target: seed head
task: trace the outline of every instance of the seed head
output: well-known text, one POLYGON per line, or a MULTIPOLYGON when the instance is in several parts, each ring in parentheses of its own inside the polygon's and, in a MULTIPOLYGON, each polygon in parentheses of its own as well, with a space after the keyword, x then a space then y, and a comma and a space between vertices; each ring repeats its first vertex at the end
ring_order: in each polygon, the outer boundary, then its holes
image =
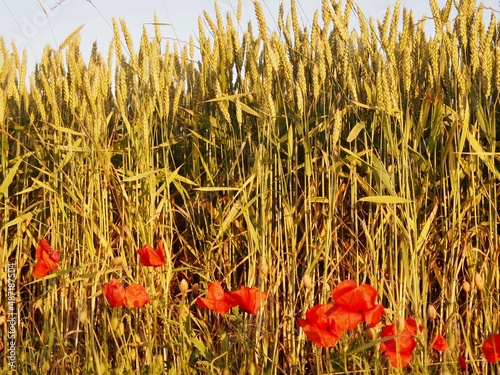
POLYGON ((483 291, 485 287, 484 280, 480 273, 476 273, 474 279, 474 280, 476 287, 479 291, 483 291))
POLYGON ((310 289, 312 286, 312 280, 310 276, 306 274, 306 275, 303 276, 302 282, 304 286, 306 289, 310 289))
POLYGON ((370 340, 372 341, 376 339, 378 335, 377 336, 377 332, 374 327, 369 327, 365 332, 365 336, 370 340))
POLYGON ((180 291, 183 295, 186 294, 189 288, 189 287, 188 283, 186 279, 182 279, 180 283, 179 284, 179 289, 180 291))
POLYGON ((469 282, 468 281, 464 281, 462 284, 462 288, 465 293, 469 293, 471 289, 471 286, 469 282))
POLYGON ((266 261, 262 261, 260 264, 259 269, 263 276, 267 276, 269 272, 269 266, 266 261))
POLYGON ((429 305, 427 309, 427 314, 428 318, 432 319, 432 320, 436 319, 437 315, 437 313, 436 309, 433 305, 429 305))

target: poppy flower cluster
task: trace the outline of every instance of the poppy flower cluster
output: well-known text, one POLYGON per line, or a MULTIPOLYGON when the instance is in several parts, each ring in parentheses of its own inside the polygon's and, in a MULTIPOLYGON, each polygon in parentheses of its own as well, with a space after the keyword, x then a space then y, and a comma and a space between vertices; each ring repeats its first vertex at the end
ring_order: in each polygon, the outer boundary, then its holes
POLYGON ((34 278, 38 279, 43 277, 47 275, 52 271, 58 268, 58 265, 60 261, 60 252, 53 249, 45 239, 41 239, 37 246, 35 255, 37 262, 32 273, 34 278))
POLYGON ((313 342, 323 347, 333 347, 346 330, 355 329, 360 323, 365 322, 370 327, 376 326, 384 313, 383 306, 375 303, 377 295, 377 291, 371 286, 367 284, 357 285, 353 280, 345 280, 337 285, 334 289, 332 293, 333 304, 323 304, 314 306, 306 312, 306 319, 298 319, 298 324, 304 331, 307 337, 313 342))
POLYGON ((121 282, 112 278, 103 288, 103 293, 111 307, 119 307, 124 305, 129 308, 140 308, 150 302, 150 297, 146 290, 142 285, 136 284, 131 284, 125 288, 121 282))
MULTIPOLYGON (((364 321, 368 327, 374 327, 379 323, 385 311, 383 305, 375 303, 378 292, 368 284, 357 285, 353 280, 345 280, 338 284, 332 292, 333 303, 315 305, 306 312, 305 319, 297 319, 299 326, 313 343, 326 348, 335 346, 346 330, 356 329, 364 321)), ((396 319, 393 323, 382 328, 380 336, 380 351, 386 356, 393 367, 401 368, 410 364, 413 350, 417 347, 416 336, 424 329, 412 317, 396 319)), ((201 308, 206 308, 224 315, 232 308, 237 306, 243 311, 256 316, 267 296, 267 292, 262 292, 255 287, 243 286, 234 291, 225 291, 219 281, 209 283, 206 297, 197 298, 196 305, 201 308)), ((122 282, 112 278, 103 288, 103 294, 111 307, 141 308, 150 302, 150 296, 143 285, 133 283, 125 287, 122 282)), ((60 252, 53 249, 45 239, 41 239, 37 246, 35 255, 37 262, 33 270, 33 278, 41 278, 58 268, 60 260, 60 252)), ((155 249, 147 244, 137 250, 141 262, 144 266, 157 268, 165 265, 165 253, 162 241, 160 241, 155 249)), ((481 350, 488 363, 500 362, 500 334, 492 334, 482 343, 481 350)), ((448 347, 446 339, 440 334, 436 334, 430 341, 430 347, 443 353, 448 347)), ((464 370, 468 367, 464 356, 458 357, 459 366, 464 370)))
MULTIPOLYGON (((125 288, 121 282, 112 278, 108 284, 104 285, 103 289, 103 293, 111 307, 119 307, 124 305, 129 308, 138 308, 143 306, 150 302, 150 296, 142 285, 138 284, 131 284, 125 288)), ((147 244, 137 250, 141 262, 144 266, 157 268, 165 264, 164 248, 161 239, 157 245, 157 249, 154 249, 151 245, 147 244)))
POLYGON ((216 281, 208 284, 208 288, 207 297, 199 297, 196 301, 196 305, 201 308, 206 308, 224 315, 232 308, 236 306, 239 306, 241 310, 251 314, 256 315, 260 309, 262 302, 267 298, 267 292, 260 292, 256 287, 251 288, 244 286, 235 291, 224 292, 223 288, 219 281, 216 281))

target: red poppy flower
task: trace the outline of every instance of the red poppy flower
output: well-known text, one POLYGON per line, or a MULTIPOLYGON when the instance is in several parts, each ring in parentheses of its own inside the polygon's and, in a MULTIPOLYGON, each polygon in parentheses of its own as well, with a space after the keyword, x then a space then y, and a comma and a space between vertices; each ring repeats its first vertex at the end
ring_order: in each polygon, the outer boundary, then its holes
POLYGON ((150 296, 142 285, 136 284, 130 284, 125 290, 124 305, 129 308, 139 308, 145 305, 150 302, 150 296))
POLYGON ((468 370, 467 369, 467 364, 465 358, 461 355, 460 354, 458 360, 460 368, 464 371, 468 370))
POLYGON ((494 363, 500 360, 500 334, 493 334, 488 337, 482 346, 482 350, 484 355, 486 359, 489 363, 494 363))
POLYGON ((416 321, 412 318, 407 318, 403 329, 398 332, 395 323, 392 324, 383 328, 381 334, 381 338, 391 336, 397 335, 397 337, 380 343, 380 351, 384 353, 389 359, 392 366, 399 368, 405 367, 412 359, 412 352, 416 345, 415 335, 424 328, 420 325, 417 325, 416 321))
POLYGON ((440 334, 436 334, 431 341, 432 345, 432 348, 441 352, 443 352, 448 348, 448 344, 445 338, 440 334))
POLYGON ((57 269, 58 265, 60 261, 60 251, 54 251, 52 247, 48 243, 45 239, 41 239, 37 247, 35 256, 37 260, 36 264, 33 271, 33 278, 40 278, 45 276, 53 270, 57 269))
POLYGON ((219 281, 216 281, 208 284, 208 293, 206 298, 197 298, 196 303, 198 307, 203 308, 207 308, 213 311, 215 311, 223 315, 233 307, 237 305, 237 303, 234 299, 229 297, 224 291, 219 281))
POLYGON ((297 323, 304 331, 307 337, 314 343, 323 347, 333 347, 344 332, 332 317, 330 313, 334 306, 331 304, 324 304, 322 305, 317 305, 308 310, 306 314, 306 319, 297 318, 297 323))
POLYGON ((113 307, 118 307, 123 305, 125 296, 125 289, 122 283, 117 280, 112 278, 108 284, 104 285, 103 289, 103 293, 107 300, 109 304, 113 307))
POLYGON ((145 245, 137 251, 140 257, 141 262, 144 266, 155 267, 153 268, 159 267, 165 264, 165 258, 164 253, 163 242, 160 240, 157 246, 157 249, 154 249, 148 244, 145 245))
POLYGON ((250 288, 243 285, 241 288, 235 291, 225 293, 229 298, 234 300, 240 308, 242 310, 246 312, 251 314, 256 315, 260 309, 262 301, 264 301, 268 293, 259 291, 256 287, 250 288))
POLYGON ((335 307, 330 313, 341 328, 346 329, 353 329, 357 327, 359 323, 366 321, 367 325, 371 327, 375 326, 379 321, 384 312, 383 306, 375 303, 377 292, 373 287, 367 284, 363 284, 359 286, 352 280, 345 280, 336 286, 332 293, 332 297, 335 303, 335 307))

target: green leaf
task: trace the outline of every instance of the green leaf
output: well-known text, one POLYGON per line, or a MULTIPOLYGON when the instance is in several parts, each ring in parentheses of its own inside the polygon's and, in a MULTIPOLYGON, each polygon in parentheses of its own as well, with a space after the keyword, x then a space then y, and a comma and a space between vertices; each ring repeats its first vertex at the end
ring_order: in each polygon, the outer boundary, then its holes
POLYGON ((357 201, 362 202, 366 202, 382 204, 393 204, 410 203, 413 201, 411 200, 395 196, 391 196, 383 195, 381 196, 372 196, 361 198, 357 201))
MULTIPOLYGON (((20 158, 8 172, 4 180, 0 186, 0 198, 5 195, 9 186, 12 182, 21 162, 23 161, 23 158, 20 158)), ((23 157, 27 157, 33 154, 34 153, 29 153, 25 155, 23 157)))
POLYGON ((348 141, 346 142, 351 142, 355 139, 356 139, 361 130, 365 128, 365 123, 363 122, 358 122, 351 130, 346 140, 348 141))

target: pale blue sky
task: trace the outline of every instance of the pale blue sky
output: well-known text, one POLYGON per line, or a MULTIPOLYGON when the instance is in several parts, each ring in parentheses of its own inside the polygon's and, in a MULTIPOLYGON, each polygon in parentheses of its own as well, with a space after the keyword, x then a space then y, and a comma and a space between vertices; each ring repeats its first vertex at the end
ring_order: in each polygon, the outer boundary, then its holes
MULTIPOLYGON (((111 21, 112 17, 123 18, 126 22, 137 43, 142 31, 142 24, 153 22, 153 14, 157 12, 160 22, 168 23, 172 26, 162 26, 162 33, 164 37, 189 41, 189 35, 197 35, 197 20, 204 10, 214 17, 214 3, 210 0, 94 0, 65 0, 57 7, 53 7, 59 0, 0 0, 0 35, 10 44, 11 39, 15 40, 19 49, 27 48, 30 67, 39 60, 44 46, 49 44, 55 47, 64 40, 69 33, 81 25, 85 25, 81 32, 83 54, 88 55, 92 42, 97 41, 101 53, 106 54, 112 36, 111 21)), ((382 18, 387 7, 395 5, 395 0, 355 0, 367 17, 382 18)), ((312 20, 314 11, 321 8, 321 0, 296 0, 303 25, 308 25, 312 20)), ((405 7, 413 10, 417 19, 424 14, 430 16, 428 1, 416 0, 401 0, 401 8, 405 7)), ((281 0, 260 0, 266 16, 268 26, 273 27, 281 0)), ((219 7, 224 17, 227 12, 234 13, 237 6, 237 0, 218 0, 219 7)), ((243 0, 243 20, 254 19, 254 9, 252 0, 243 0)), ((500 0, 484 0, 483 4, 494 9, 500 9, 500 0)), ((151 35, 153 35, 153 26, 147 26, 151 35)), ((432 21, 428 21, 429 29, 433 29, 432 21)), ((438 0, 439 4, 444 4, 446 0, 438 0)), ((241 25, 246 29, 246 20, 241 25)), ((283 0, 286 6, 290 0, 283 0)), ((352 22, 356 22, 353 16, 352 22)))

